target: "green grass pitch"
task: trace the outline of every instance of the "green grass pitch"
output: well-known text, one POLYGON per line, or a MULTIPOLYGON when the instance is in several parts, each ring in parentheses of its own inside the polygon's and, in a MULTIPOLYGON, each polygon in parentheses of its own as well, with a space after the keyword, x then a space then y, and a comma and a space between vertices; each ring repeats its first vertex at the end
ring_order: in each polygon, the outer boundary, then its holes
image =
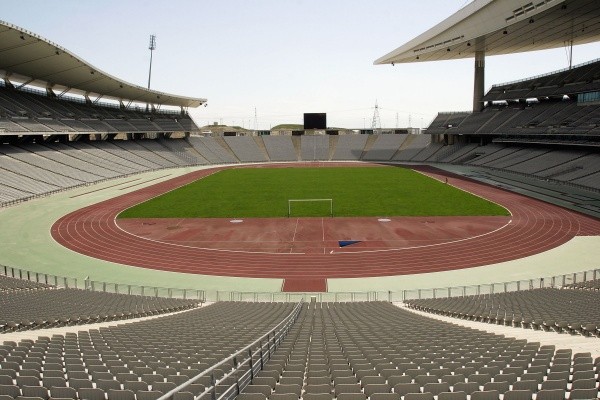
MULTIPOLYGON (((236 168, 224 170, 126 210, 120 214, 119 218, 187 218, 212 217, 235 218, 266 217, 286 217, 288 213, 288 199, 333 199, 333 212, 335 217, 376 216, 455 216, 508 215, 507 209, 406 168, 383 167, 267 168, 236 168)), ((329 203, 293 203, 291 216, 329 216, 329 203)))

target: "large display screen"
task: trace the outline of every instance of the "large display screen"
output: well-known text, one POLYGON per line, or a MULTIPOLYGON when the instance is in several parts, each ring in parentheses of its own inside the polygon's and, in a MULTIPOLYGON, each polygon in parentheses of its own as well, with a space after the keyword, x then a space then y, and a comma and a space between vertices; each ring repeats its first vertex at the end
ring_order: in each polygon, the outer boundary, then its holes
POLYGON ((304 130, 315 129, 326 129, 327 125, 326 120, 326 113, 304 113, 304 130))

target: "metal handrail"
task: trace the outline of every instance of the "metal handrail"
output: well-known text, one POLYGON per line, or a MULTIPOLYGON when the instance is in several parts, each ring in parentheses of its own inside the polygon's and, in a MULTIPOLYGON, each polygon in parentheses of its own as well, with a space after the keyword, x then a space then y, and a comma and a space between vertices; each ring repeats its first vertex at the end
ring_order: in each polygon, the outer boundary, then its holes
POLYGON ((256 366, 253 362, 255 356, 260 355, 260 370, 263 367, 265 354, 263 342, 267 345, 266 354, 268 356, 267 360, 271 358, 272 353, 278 346, 291 327, 296 321, 302 307, 303 301, 299 301, 294 308, 291 313, 272 329, 249 345, 178 386, 157 399, 158 400, 167 400, 172 398, 174 394, 178 393, 205 376, 210 376, 211 382, 211 386, 205 389, 205 391, 193 398, 196 400, 210 392, 212 400, 216 400, 216 389, 217 383, 225 380, 239 371, 240 366, 249 363, 250 369, 243 375, 237 378, 235 383, 231 385, 218 399, 222 399, 232 389, 236 390, 236 396, 245 387, 246 381, 242 382, 243 387, 240 388, 240 380, 245 378, 247 374, 250 374, 250 382, 253 380, 256 366), (215 379, 214 371, 220 367, 230 363, 234 366, 218 380, 215 379), (258 345, 258 349, 252 352, 252 348, 258 345), (238 358, 245 357, 240 363, 238 358), (245 353, 248 354, 246 358, 245 353))

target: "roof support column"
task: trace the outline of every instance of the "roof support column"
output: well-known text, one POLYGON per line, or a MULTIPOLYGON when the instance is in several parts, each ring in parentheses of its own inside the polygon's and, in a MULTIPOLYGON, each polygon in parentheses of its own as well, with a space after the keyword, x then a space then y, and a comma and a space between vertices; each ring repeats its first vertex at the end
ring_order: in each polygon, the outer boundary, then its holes
POLYGON ((475 52, 474 80, 473 110, 475 112, 480 112, 483 108, 483 100, 485 88, 485 51, 481 50, 475 52))

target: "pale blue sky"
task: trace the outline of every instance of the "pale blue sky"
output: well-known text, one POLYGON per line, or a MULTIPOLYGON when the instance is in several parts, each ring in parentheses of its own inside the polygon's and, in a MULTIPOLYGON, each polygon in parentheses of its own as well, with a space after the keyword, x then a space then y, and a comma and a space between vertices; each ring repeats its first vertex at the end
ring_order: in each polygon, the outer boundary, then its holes
MULTIPOLYGON (((206 0, 135 1, 129 0, 21 0, 4 3, 2 19, 41 35, 63 46, 104 71, 138 85, 146 86, 149 60, 148 40, 151 33, 157 34, 157 49, 154 54, 152 88, 171 93, 208 99, 208 106, 190 111, 197 123, 203 125, 214 121, 254 128, 254 108, 257 110, 259 129, 265 129, 280 123, 302 123, 303 112, 328 112, 328 126, 355 128, 370 127, 375 101, 379 103, 382 126, 395 127, 397 115, 400 126, 407 126, 410 115, 413 127, 427 126, 438 111, 459 111, 471 108, 473 71, 473 59, 432 63, 374 66, 373 61, 421 33, 464 6, 465 0, 206 0)), ((568 66, 565 48, 541 52, 487 58, 486 86, 548 72, 568 66)), ((574 63, 580 63, 599 57, 600 43, 574 48, 574 63)))

